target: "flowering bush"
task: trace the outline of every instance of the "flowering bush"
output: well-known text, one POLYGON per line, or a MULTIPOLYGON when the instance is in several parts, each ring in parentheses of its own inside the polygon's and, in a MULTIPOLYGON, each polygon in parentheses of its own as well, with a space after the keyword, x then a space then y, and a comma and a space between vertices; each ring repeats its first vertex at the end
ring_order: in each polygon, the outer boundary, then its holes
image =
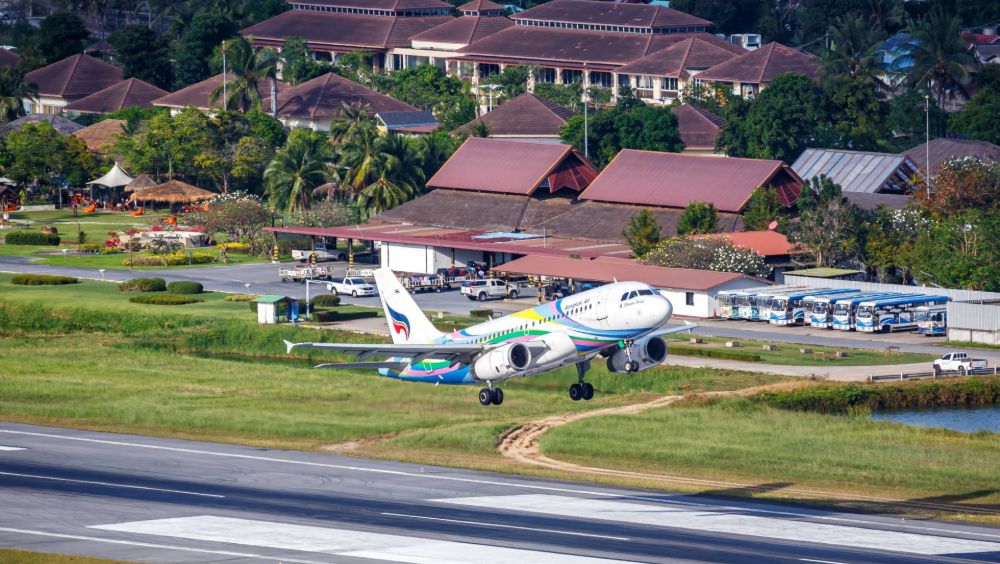
POLYGON ((216 245, 216 249, 222 250, 224 247, 227 252, 239 254, 247 254, 251 252, 250 246, 248 243, 238 242, 227 242, 216 245))
POLYGON ((728 246, 722 246, 715 251, 715 255, 709 267, 710 270, 729 272, 739 272, 760 277, 768 277, 773 269, 766 262, 764 257, 755 250, 728 246))
POLYGON ((645 256, 643 262, 648 265, 743 273, 755 276, 766 277, 771 271, 763 256, 754 250, 734 246, 726 237, 674 237, 660 241, 654 249, 645 256))
POLYGON ((159 232, 164 231, 164 227, 160 225, 154 225, 151 227, 151 231, 155 232, 159 232))
POLYGON ((186 252, 180 251, 174 251, 169 253, 161 255, 142 255, 123 260, 122 264, 128 266, 178 266, 190 264, 207 264, 215 261, 216 257, 211 254, 203 252, 192 252, 190 258, 186 252))

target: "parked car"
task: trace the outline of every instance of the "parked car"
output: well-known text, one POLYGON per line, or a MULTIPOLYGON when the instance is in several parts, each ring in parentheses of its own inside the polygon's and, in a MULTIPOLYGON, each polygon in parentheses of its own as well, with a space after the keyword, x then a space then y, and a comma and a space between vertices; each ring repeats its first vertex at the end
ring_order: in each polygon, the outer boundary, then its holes
POLYGON ((502 280, 496 279, 480 279, 478 280, 470 280, 463 283, 460 292, 470 300, 486 301, 488 299, 501 299, 505 298, 515 299, 518 295, 517 287, 509 286, 502 280))
MULTIPOLYGON (((325 244, 316 242, 315 249, 317 261, 347 261, 347 252, 334 248, 327 248, 325 244)), ((308 249, 304 250, 291 250, 292 258, 300 262, 305 262, 309 261, 312 251, 308 249)))
POLYGON ((359 277, 348 277, 341 280, 336 280, 330 283, 332 294, 343 294, 350 295, 354 297, 365 296, 372 296, 376 295, 376 290, 374 286, 363 279, 359 277))
POLYGON ((970 373, 973 369, 983 369, 988 367, 988 362, 984 359, 977 359, 969 357, 968 353, 960 352, 948 353, 933 361, 934 374, 938 374, 948 371, 957 371, 963 375, 970 373))

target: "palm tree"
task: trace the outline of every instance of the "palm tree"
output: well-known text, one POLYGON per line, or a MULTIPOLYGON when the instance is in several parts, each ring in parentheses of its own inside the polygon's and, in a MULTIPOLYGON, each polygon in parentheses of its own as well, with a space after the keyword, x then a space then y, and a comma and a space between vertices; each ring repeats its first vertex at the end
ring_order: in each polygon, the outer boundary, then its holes
POLYGON ((353 187, 355 191, 359 191, 373 182, 379 175, 377 168, 376 155, 381 137, 373 122, 360 122, 343 141, 340 147, 340 154, 339 163, 345 183, 353 187))
POLYGON ((331 138, 337 143, 341 143, 355 135, 359 127, 365 127, 361 124, 374 123, 370 107, 362 102, 354 102, 352 103, 343 103, 339 114, 339 118, 331 124, 329 133, 331 138))
POLYGON ((23 103, 24 99, 35 100, 37 95, 37 87, 32 83, 26 81, 24 71, 18 68, 6 67, 0 67, 0 119, 7 122, 14 120, 26 114, 23 103))
POLYGON ((328 179, 328 165, 325 158, 329 155, 329 145, 325 136, 309 131, 302 131, 291 134, 285 147, 277 152, 264 171, 265 190, 272 208, 292 213, 303 210, 309 206, 314 190, 328 179))
POLYGON ((359 203, 372 214, 379 213, 409 200, 421 192, 424 180, 423 164, 417 151, 403 136, 389 135, 376 141, 376 150, 372 160, 371 170, 378 173, 376 179, 359 191, 359 203))
POLYGON ((908 53, 896 60, 898 65, 908 65, 908 83, 914 87, 925 87, 936 95, 938 106, 943 107, 946 94, 952 94, 957 90, 965 92, 964 84, 968 81, 969 75, 967 67, 973 65, 975 60, 971 53, 967 50, 960 35, 960 25, 958 16, 951 17, 941 9, 935 9, 918 24, 911 24, 910 32, 913 40, 907 45, 908 53))
POLYGON ((275 80, 279 57, 276 51, 270 48, 255 50, 251 39, 241 36, 223 42, 225 47, 218 49, 216 56, 221 62, 222 50, 225 51, 226 63, 224 71, 226 75, 225 82, 216 87, 211 94, 210 101, 214 103, 225 94, 227 99, 224 101, 227 108, 235 108, 242 112, 261 107, 262 100, 259 91, 260 84, 266 80, 275 80))
POLYGON ((882 39, 880 31, 874 29, 862 16, 848 14, 838 18, 830 29, 831 48, 825 53, 824 69, 827 74, 849 74, 852 78, 861 77, 874 78, 879 71, 878 65, 879 59, 876 53, 882 39))

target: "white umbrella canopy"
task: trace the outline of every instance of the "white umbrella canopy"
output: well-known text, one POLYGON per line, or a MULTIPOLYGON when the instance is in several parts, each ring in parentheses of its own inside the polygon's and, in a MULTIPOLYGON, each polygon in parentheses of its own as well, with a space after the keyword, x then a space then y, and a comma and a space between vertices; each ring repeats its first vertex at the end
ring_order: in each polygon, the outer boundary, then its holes
POLYGON ((89 182, 86 184, 93 185, 98 185, 113 188, 125 186, 131 182, 134 179, 126 173, 116 162, 111 170, 100 178, 89 182))

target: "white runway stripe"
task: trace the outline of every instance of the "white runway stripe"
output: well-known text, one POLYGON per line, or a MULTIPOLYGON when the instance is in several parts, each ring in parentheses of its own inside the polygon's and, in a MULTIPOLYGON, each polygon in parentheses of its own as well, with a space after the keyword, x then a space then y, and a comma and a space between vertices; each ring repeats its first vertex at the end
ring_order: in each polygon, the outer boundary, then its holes
POLYGON ((606 564, 619 561, 538 551, 361 531, 211 516, 198 516, 93 526, 94 529, 180 538, 286 550, 331 554, 348 557, 379 559, 418 564, 465 564, 471 562, 479 564, 535 563, 558 564, 606 564))
POLYGON ((693 510, 669 506, 540 494, 439 499, 433 501, 450 504, 527 512, 576 518, 585 518, 711 532, 802 542, 930 555, 994 552, 1000 553, 1000 543, 903 532, 891 531, 754 515, 752 510, 714 510, 707 508, 693 510))
POLYGON ((25 448, 21 447, 0 446, 0 451, 19 451, 26 450, 25 448))

